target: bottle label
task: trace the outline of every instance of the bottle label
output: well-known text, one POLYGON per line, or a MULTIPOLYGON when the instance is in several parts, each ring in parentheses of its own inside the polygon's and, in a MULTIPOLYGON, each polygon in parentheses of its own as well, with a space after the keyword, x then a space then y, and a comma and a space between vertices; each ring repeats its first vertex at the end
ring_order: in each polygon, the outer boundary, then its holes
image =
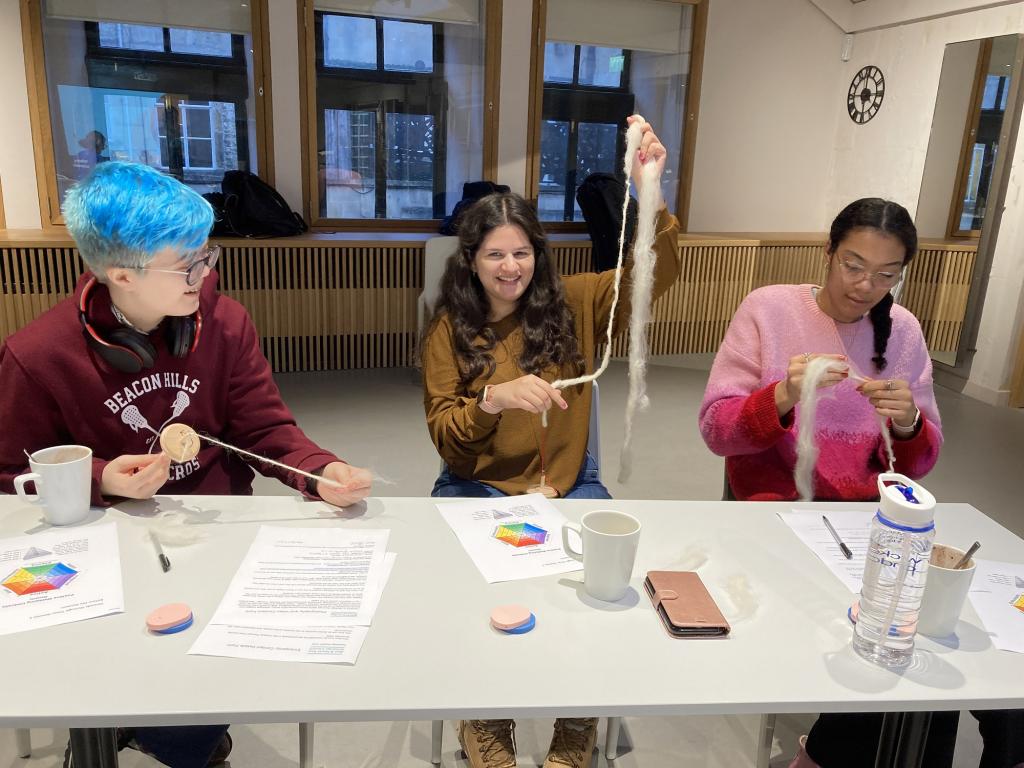
MULTIPOLYGON (((871 546, 867 555, 868 559, 877 563, 884 568, 899 568, 903 555, 899 549, 885 546, 877 547, 871 546)), ((921 552, 912 550, 906 554, 908 558, 906 572, 908 577, 915 577, 927 562, 927 558, 922 556, 921 552)))

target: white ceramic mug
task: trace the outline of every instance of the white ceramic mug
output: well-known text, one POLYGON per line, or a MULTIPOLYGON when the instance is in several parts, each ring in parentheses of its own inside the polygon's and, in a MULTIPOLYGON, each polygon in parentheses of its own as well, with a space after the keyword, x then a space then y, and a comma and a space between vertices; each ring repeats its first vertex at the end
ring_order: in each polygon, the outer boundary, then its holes
POLYGON ((92 468, 92 449, 78 445, 62 445, 35 451, 30 457, 29 464, 32 471, 14 478, 14 486, 18 496, 25 501, 42 505, 46 521, 54 526, 69 525, 85 520, 90 508, 92 468), (31 496, 24 488, 28 483, 35 483, 36 494, 31 496))
POLYGON ((964 551, 941 544, 934 544, 930 559, 925 587, 918 619, 918 631, 922 634, 933 637, 946 637, 954 633, 975 571, 975 564, 972 558, 962 570, 952 568, 965 555, 964 551))
POLYGON ((595 598, 606 601, 617 601, 626 594, 632 573, 640 535, 641 524, 634 516, 614 510, 594 510, 583 515, 581 525, 566 523, 562 530, 563 549, 571 557, 584 563, 584 583, 587 593, 595 598), (574 531, 580 536, 583 552, 575 551, 570 544, 568 535, 570 530, 574 531))

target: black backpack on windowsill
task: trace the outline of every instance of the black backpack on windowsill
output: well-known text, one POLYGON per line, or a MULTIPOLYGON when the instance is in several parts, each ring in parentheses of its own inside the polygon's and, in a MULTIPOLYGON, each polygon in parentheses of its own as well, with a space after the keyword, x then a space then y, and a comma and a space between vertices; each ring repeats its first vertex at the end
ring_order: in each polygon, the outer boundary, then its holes
POLYGON ((224 174, 221 193, 209 193, 203 196, 213 205, 216 219, 211 234, 220 236, 267 237, 277 237, 297 235, 307 231, 308 227, 301 215, 293 211, 277 190, 252 173, 233 169, 224 174))

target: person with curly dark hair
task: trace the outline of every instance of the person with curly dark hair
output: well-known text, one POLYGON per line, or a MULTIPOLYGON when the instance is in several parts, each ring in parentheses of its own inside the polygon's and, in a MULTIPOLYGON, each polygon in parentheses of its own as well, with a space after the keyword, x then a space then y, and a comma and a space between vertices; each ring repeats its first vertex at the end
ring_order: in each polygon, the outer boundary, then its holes
MULTIPOLYGON (((459 251, 448 260, 435 313, 423 337, 422 354, 425 411, 431 438, 445 464, 431 495, 480 497, 523 494, 540 480, 541 451, 545 452, 547 484, 562 498, 610 498, 587 451, 592 391, 589 384, 558 391, 551 382, 593 371, 593 356, 611 317, 615 271, 560 277, 550 255, 548 242, 532 205, 516 194, 496 194, 480 199, 459 220, 459 251), (542 427, 540 414, 549 409, 547 428, 542 427)), ((471 768, 511 768, 516 765, 513 720, 462 720, 456 729, 471 768)), ((596 737, 596 718, 559 718, 544 768, 588 766, 596 737)), ((654 299, 664 293, 679 276, 678 221, 660 203, 656 228, 654 299)), ((646 122, 634 169, 641 163, 656 163, 660 174, 667 152, 646 122)), ((613 332, 627 328, 630 309, 626 263, 613 332)))
MULTIPOLYGON (((560 277, 551 256, 547 239, 532 205, 517 194, 493 194, 479 200, 459 221, 459 251, 448 260, 433 318, 424 335, 422 350, 425 412, 430 435, 446 467, 434 485, 434 496, 478 496, 523 494, 540 480, 542 449, 545 455, 547 483, 562 497, 608 498, 607 491, 596 478, 596 466, 587 454, 591 386, 584 385, 559 391, 550 382, 591 372, 596 345, 604 339, 612 304, 615 270, 560 277), (549 408, 547 434, 542 434, 540 414, 549 408)), ((656 228, 654 298, 665 292, 679 275, 678 223, 661 202, 656 228)), ((646 122, 638 161, 665 165, 665 149, 646 122)), ((626 328, 630 309, 628 296, 629 264, 627 260, 614 327, 616 333, 626 328)))

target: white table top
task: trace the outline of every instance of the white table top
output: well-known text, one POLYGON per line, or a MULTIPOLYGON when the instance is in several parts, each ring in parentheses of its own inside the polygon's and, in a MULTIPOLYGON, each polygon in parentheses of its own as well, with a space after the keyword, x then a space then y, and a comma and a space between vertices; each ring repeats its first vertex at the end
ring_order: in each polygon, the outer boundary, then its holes
MULTIPOLYGON (((340 511, 292 497, 192 496, 123 504, 112 510, 93 510, 91 521, 117 520, 127 609, 123 614, 0 637, 5 696, 0 699, 0 726, 112 726, 231 722, 343 721, 502 717, 704 714, 1024 707, 1024 655, 995 650, 969 603, 965 608, 956 649, 919 636, 915 663, 900 674, 872 666, 852 653, 846 610, 853 596, 774 514, 790 504, 659 501, 556 501, 571 521, 598 507, 629 511, 644 523, 637 570, 697 568, 734 627, 729 640, 674 640, 664 631, 637 577, 622 604, 599 604, 582 593, 582 573, 487 585, 428 498, 374 498, 358 511, 340 511), (186 651, 215 609, 261 522, 284 526, 346 526, 391 529, 389 550, 398 553, 397 562, 356 666, 284 663, 186 655, 186 651), (205 537, 187 548, 166 548, 174 568, 163 574, 145 531, 156 508, 190 510, 205 537), (152 608, 177 600, 191 604, 197 625, 181 634, 157 637, 147 633, 143 619, 152 608), (512 602, 527 604, 537 616, 537 628, 522 636, 500 635, 487 624, 491 607, 512 602)), ((938 540, 962 546, 978 538, 987 558, 1024 563, 1024 542, 966 504, 943 504, 937 512, 938 540)), ((0 537, 42 530, 39 509, 0 495, 0 537)), ((872 505, 815 505, 825 508, 867 508, 872 505)))

